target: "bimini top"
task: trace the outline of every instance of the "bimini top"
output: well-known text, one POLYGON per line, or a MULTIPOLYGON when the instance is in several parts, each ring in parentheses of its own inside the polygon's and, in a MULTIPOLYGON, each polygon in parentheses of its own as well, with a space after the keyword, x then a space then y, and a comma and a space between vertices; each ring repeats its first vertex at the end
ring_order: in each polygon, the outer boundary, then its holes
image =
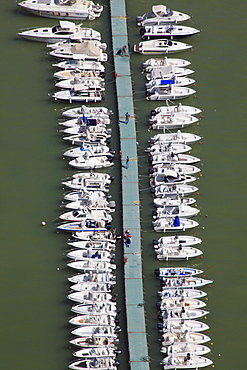
POLYGON ((158 17, 163 17, 169 15, 171 11, 170 10, 167 6, 163 5, 154 5, 152 8, 152 12, 158 17))

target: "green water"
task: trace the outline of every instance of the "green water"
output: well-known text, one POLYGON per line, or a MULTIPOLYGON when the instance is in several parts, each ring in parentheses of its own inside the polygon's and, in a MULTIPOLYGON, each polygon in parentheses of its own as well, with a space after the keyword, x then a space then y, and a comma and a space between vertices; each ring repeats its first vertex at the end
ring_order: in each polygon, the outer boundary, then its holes
MULTIPOLYGON (((73 349, 68 346, 70 335, 67 320, 71 316, 70 303, 65 299, 69 286, 65 277, 73 272, 66 268, 67 235, 56 233, 57 216, 62 212, 61 203, 64 192, 59 182, 71 173, 61 154, 66 147, 57 123, 61 116, 60 111, 65 105, 53 101, 47 94, 54 91, 52 60, 43 44, 28 42, 16 37, 16 32, 22 28, 53 25, 56 21, 25 14, 19 10, 15 2, 2 0, 0 5, 2 70, 1 77, 1 244, 1 367, 6 370, 47 369, 57 370, 66 369, 73 349), (48 224, 44 227, 40 226, 43 220, 48 224)), ((207 356, 213 359, 215 368, 221 370, 244 369, 244 357, 246 325, 245 308, 247 301, 245 291, 246 277, 245 216, 246 198, 245 183, 247 179, 245 162, 247 129, 245 119, 247 111, 245 100, 246 70, 246 34, 245 29, 247 10, 245 1, 196 0, 175 2, 168 0, 166 6, 194 15, 189 25, 203 30, 200 34, 183 40, 194 45, 193 52, 180 53, 175 56, 190 60, 195 71, 197 98, 192 97, 184 100, 185 104, 198 106, 205 109, 200 123, 187 130, 203 136, 202 145, 194 144, 192 154, 201 158, 203 176, 196 182, 200 192, 196 197, 201 213, 196 219, 201 225, 190 234, 197 234, 203 241, 204 259, 197 259, 186 264, 204 269, 206 277, 214 280, 212 287, 207 287, 208 296, 207 307, 211 312, 205 320, 210 325, 212 353, 207 356)), ((152 369, 160 369, 159 361, 162 357, 159 352, 155 302, 159 285, 153 274, 154 268, 168 264, 156 262, 152 248, 152 239, 157 236, 151 229, 152 200, 148 191, 147 172, 148 163, 144 150, 150 135, 147 131, 148 112, 158 104, 144 101, 144 76, 140 74, 140 65, 147 57, 131 54, 131 61, 138 133, 140 173, 140 195, 142 203, 142 214, 144 275, 148 336, 152 369)), ((135 15, 148 11, 155 1, 142 1, 132 2, 128 0, 127 5, 128 21, 131 46, 139 40, 139 30, 135 24, 135 15)), ((104 105, 116 111, 111 54, 107 66, 107 91, 104 105)), ((108 43, 110 52, 110 28, 107 7, 101 19, 89 23, 92 27, 102 32, 103 41, 108 43)), ((119 204, 121 191, 117 180, 110 189, 119 206, 113 220, 120 231, 121 216, 119 204)), ((126 339, 123 332, 121 337, 123 353, 121 369, 127 369, 125 358, 126 339)), ((117 125, 115 117, 113 124, 114 137, 112 147, 117 148, 117 125)), ((123 308, 122 283, 119 278, 119 303, 123 308)), ((112 172, 118 181, 119 165, 118 160, 112 172)), ((119 275, 123 274, 118 256, 119 275)))

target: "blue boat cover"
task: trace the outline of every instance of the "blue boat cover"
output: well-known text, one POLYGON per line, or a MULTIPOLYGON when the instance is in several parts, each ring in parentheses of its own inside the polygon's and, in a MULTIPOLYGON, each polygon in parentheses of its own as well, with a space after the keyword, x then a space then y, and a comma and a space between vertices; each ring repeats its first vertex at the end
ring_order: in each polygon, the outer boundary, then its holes
POLYGON ((175 80, 173 79, 171 80, 161 80, 161 84, 160 82, 161 85, 170 84, 175 84, 175 80))
POLYGON ((174 225, 176 227, 180 226, 180 219, 177 215, 174 220, 173 226, 174 225))

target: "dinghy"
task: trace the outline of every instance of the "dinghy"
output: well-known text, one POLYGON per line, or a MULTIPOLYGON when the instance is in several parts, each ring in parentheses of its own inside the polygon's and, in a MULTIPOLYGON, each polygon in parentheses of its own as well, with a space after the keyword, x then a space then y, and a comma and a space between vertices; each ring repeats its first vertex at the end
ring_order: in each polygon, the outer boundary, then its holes
POLYGON ((203 253, 202 251, 196 248, 192 247, 185 247, 179 246, 177 249, 173 247, 164 247, 159 249, 155 251, 157 259, 163 261, 171 261, 188 260, 188 259, 197 257, 202 255, 203 253))
POLYGON ((31 29, 24 31, 18 33, 18 35, 28 40, 41 42, 54 43, 62 41, 73 38, 73 40, 77 39, 78 40, 96 40, 101 41, 101 36, 100 32, 96 31, 91 28, 83 28, 81 24, 77 25, 73 22, 67 21, 60 21, 59 24, 51 27, 39 28, 31 29))
POLYGON ((183 68, 191 65, 191 62, 183 59, 173 58, 167 58, 166 56, 163 58, 150 58, 148 59, 144 62, 142 64, 143 69, 145 69, 145 70, 149 67, 151 67, 153 69, 157 67, 158 68, 164 66, 164 67, 169 66, 175 66, 179 68, 183 68))
POLYGON ((101 62, 107 62, 107 54, 103 52, 106 48, 106 44, 100 42, 96 40, 87 40, 79 43, 65 43, 59 47, 49 52, 50 55, 58 58, 67 59, 72 59, 95 60, 101 62))
POLYGON ((192 144, 202 139, 203 138, 199 136, 192 133, 188 133, 182 132, 179 130, 175 133, 167 133, 157 134, 148 140, 152 143, 162 143, 166 144, 171 143, 183 143, 187 145, 192 144))
POLYGON ((188 353, 185 357, 183 355, 179 356, 179 355, 174 356, 173 354, 167 357, 159 363, 162 364, 164 370, 179 369, 196 369, 209 366, 213 364, 213 361, 203 356, 196 355, 188 353))
POLYGON ((147 90, 146 100, 175 100, 185 98, 190 96, 196 93, 197 92, 193 89, 186 87, 180 87, 172 85, 167 86, 169 87, 156 86, 152 87, 148 92, 147 90))
POLYGON ((190 19, 190 16, 186 14, 176 11, 170 10, 167 6, 163 5, 154 5, 151 12, 146 13, 142 16, 138 16, 136 17, 137 25, 140 26, 156 24, 158 22, 159 24, 176 23, 180 23, 190 19))
POLYGON ((50 18, 65 19, 93 20, 101 15, 103 9, 103 5, 96 4, 92 1, 84 0, 45 0, 47 1, 39 0, 26 0, 18 3, 19 7, 20 6, 29 12, 36 15, 50 18))
POLYGON ((162 113, 160 114, 165 115, 179 112, 181 113, 185 113, 191 115, 193 115, 201 113, 203 111, 200 109, 195 107, 184 105, 182 105, 182 103, 177 104, 179 105, 174 105, 160 106, 156 108, 150 112, 152 116, 157 114, 158 113, 162 113))
POLYGON ((137 52, 143 54, 165 54, 163 53, 169 54, 173 53, 180 52, 191 49, 192 47, 191 45, 180 42, 170 40, 166 39, 160 39, 158 40, 150 40, 141 42, 137 45, 134 45, 134 52, 137 52))
POLYGON ((148 40, 152 38, 176 38, 190 36, 196 34, 200 32, 200 30, 191 27, 178 25, 173 25, 169 24, 165 25, 155 24, 157 25, 147 25, 140 29, 140 35, 142 39, 148 40))
POLYGON ((151 222, 153 226, 155 232, 172 232, 185 231, 185 230, 197 227, 199 223, 193 220, 185 218, 180 218, 177 216, 174 218, 170 218, 172 217, 166 218, 161 218, 151 222))
POLYGON ((212 350, 206 346, 202 344, 196 344, 185 342, 183 343, 175 343, 172 345, 164 347, 161 347, 160 352, 168 355, 179 356, 187 356, 188 353, 195 355, 199 355, 201 356, 206 354, 210 352, 212 350))

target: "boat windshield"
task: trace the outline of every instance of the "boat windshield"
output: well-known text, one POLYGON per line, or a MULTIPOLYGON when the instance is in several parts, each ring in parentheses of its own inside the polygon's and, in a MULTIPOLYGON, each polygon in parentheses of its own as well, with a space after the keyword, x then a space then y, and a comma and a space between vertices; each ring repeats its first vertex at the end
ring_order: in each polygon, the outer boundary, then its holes
POLYGON ((61 5, 70 6, 76 3, 76 0, 54 0, 54 3, 57 5, 61 5))

